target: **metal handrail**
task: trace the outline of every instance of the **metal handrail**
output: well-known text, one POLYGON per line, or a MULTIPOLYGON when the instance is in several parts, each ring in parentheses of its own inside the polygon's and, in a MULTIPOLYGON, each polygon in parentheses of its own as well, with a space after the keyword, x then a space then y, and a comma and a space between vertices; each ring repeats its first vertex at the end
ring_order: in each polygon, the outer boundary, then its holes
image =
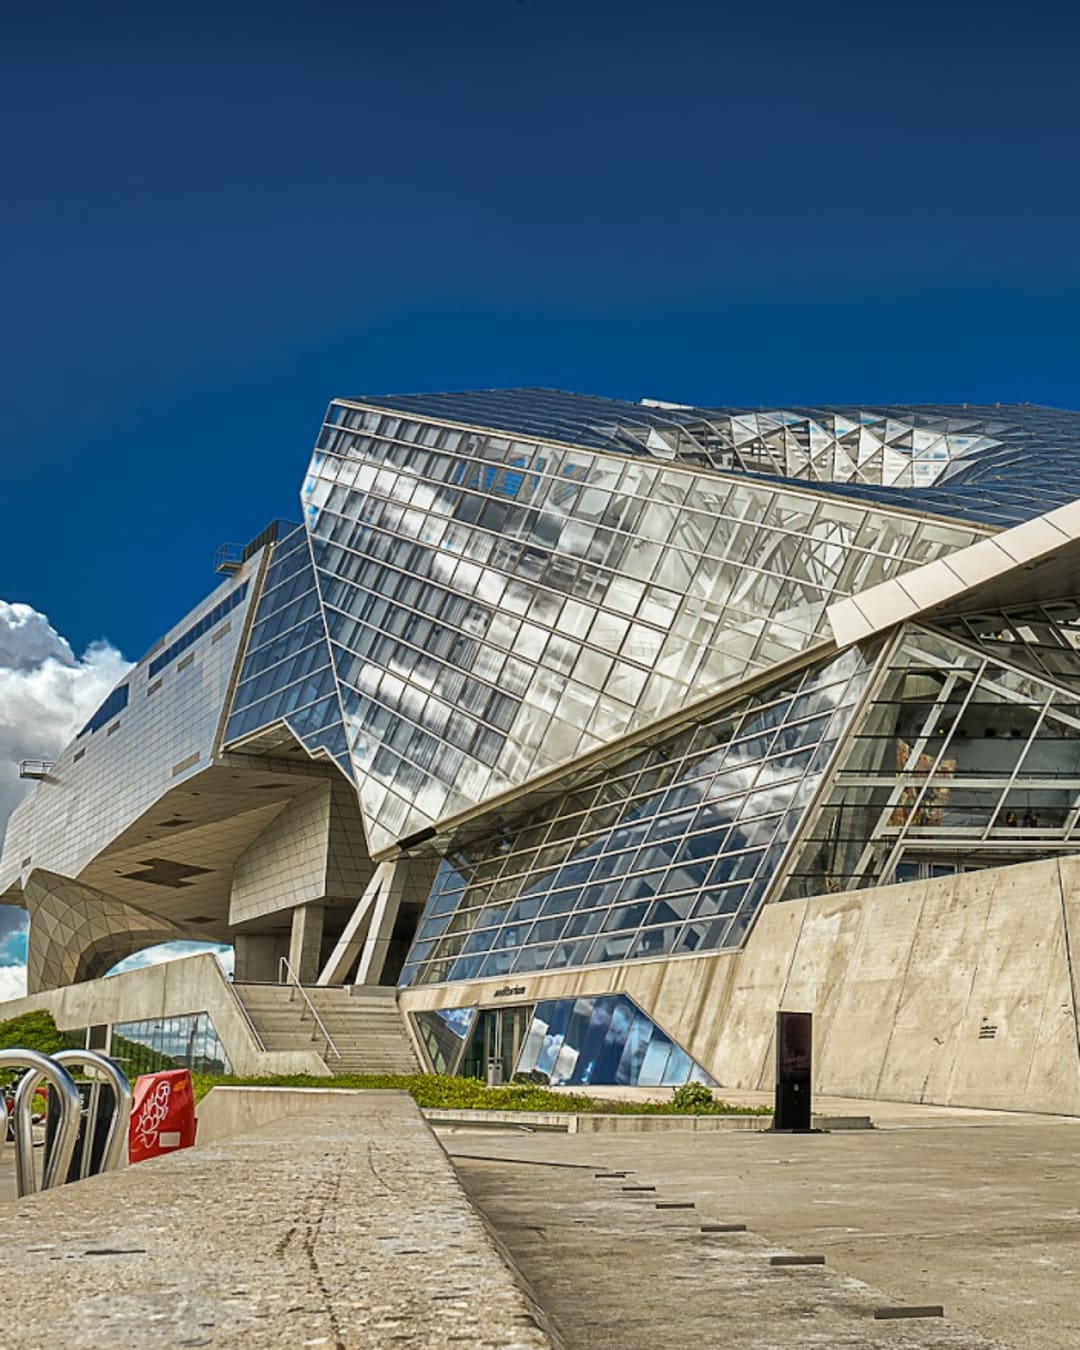
POLYGON ((240 1012, 250 1031, 259 1050, 265 1053, 267 1048, 249 1012, 235 986, 234 982, 228 978, 215 958, 222 980, 228 988, 240 1012))
POLYGON ((328 1051, 332 1053, 336 1058, 341 1059, 341 1054, 318 1012, 306 991, 294 972, 287 957, 281 956, 279 960, 279 983, 287 983, 292 982, 299 991, 302 997, 327 1043, 328 1051), (289 978, 284 981, 280 981, 280 975, 284 971, 289 978))

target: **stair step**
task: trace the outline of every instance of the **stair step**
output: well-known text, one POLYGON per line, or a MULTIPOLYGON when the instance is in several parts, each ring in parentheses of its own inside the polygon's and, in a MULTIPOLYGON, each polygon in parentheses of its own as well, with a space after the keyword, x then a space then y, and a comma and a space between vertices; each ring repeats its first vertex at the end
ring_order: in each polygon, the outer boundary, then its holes
POLYGON ((392 986, 346 987, 305 986, 302 993, 293 985, 238 985, 236 991, 268 1050, 312 1050, 321 1056, 328 1069, 332 1072, 404 1075, 418 1072, 419 1066, 392 986), (339 1053, 333 1055, 327 1042, 327 1034, 339 1053))

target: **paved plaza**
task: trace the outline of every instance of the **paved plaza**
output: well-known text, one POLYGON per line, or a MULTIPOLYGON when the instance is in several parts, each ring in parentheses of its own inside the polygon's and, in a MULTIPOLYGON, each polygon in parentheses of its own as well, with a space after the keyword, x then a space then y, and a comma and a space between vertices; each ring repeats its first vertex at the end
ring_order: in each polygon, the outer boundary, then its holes
POLYGON ((554 1325, 574 1350, 648 1350, 690 1344, 753 1347, 897 1346, 942 1347, 1010 1346, 1017 1350, 1065 1350, 1080 1344, 1080 1121, 861 1102, 880 1124, 875 1130, 799 1136, 736 1132, 701 1135, 669 1131, 641 1135, 457 1134, 445 1140, 471 1197, 496 1228, 554 1325), (943 1305, 945 1319, 875 1322, 874 1308, 885 1305, 943 1305), (823 1266, 772 1267, 768 1257, 781 1253, 824 1256, 823 1266), (747 1234, 701 1234, 702 1223, 746 1223, 747 1234), (694 1209, 656 1209, 657 1203, 694 1203, 694 1209), (597 1177, 597 1172, 628 1170, 626 1179, 597 1177), (626 1191, 626 1185, 655 1185, 655 1191, 626 1191))
POLYGON ((405 1094, 218 1088, 204 1103, 200 1147, 52 1192, 0 1203, 0 1238, 12 1287, 34 1288, 47 1281, 51 1298, 23 1308, 9 1342, 33 1350, 55 1344, 57 1301, 64 1309, 64 1344, 81 1347, 326 1345, 334 1350, 471 1347, 475 1350, 681 1350, 688 1345, 759 1350, 1064 1350, 1080 1345, 1080 1119, 822 1098, 817 1105, 832 1117, 872 1114, 877 1127, 796 1136, 748 1129, 696 1134, 669 1117, 648 1133, 570 1134, 501 1128, 439 1129, 442 1148, 405 1094), (945 1316, 891 1319, 881 1311, 938 1306, 945 1316))

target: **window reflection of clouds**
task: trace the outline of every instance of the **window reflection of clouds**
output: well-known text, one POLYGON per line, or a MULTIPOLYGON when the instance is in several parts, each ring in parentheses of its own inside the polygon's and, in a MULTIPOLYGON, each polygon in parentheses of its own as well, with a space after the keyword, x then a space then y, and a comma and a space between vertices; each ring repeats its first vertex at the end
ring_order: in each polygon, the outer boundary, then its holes
MULTIPOLYGON (((706 692, 802 649, 821 631, 826 601, 895 572, 920 533, 918 519, 892 516, 888 534, 841 554, 824 543, 837 531, 813 497, 771 487, 697 479, 688 471, 537 444, 529 445, 350 410, 355 433, 334 432, 316 470, 315 550, 332 636, 362 657, 361 676, 344 694, 352 744, 372 781, 361 788, 377 848, 397 833, 438 818, 576 755, 676 706, 689 690, 706 692), (511 650, 529 672, 498 721, 479 696, 471 709, 448 693, 446 663, 462 672, 466 687, 501 694, 500 676, 511 650), (370 622, 369 598, 376 593, 395 611, 405 604, 427 637, 414 643, 402 631, 388 641, 385 625, 370 622), (455 735, 430 721, 432 698, 456 707, 455 735), (527 629, 513 639, 495 606, 529 616, 527 629), (439 543, 428 542, 433 514, 448 517, 439 543), (583 623, 582 603, 597 613, 590 629, 583 623), (493 461, 510 454, 516 462, 510 472, 493 461), (455 604, 455 595, 473 606, 473 620, 455 604), (398 496, 408 496, 413 516, 406 515, 398 496)), ((954 536, 937 544, 938 552, 968 540, 961 527, 948 527, 954 536)))
POLYGON ((675 735, 668 744, 643 751, 591 785, 584 785, 516 829, 504 829, 450 854, 435 882, 420 930, 422 939, 439 939, 411 952, 401 982, 428 983, 711 949, 740 942, 765 896, 790 839, 867 676, 868 667, 857 653, 848 653, 675 735))

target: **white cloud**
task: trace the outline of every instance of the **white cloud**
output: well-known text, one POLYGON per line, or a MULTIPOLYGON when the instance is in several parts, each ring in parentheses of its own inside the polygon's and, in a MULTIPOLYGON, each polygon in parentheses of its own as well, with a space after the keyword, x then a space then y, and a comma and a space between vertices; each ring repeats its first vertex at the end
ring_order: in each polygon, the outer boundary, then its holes
MULTIPOLYGON (((131 666, 117 649, 105 641, 92 643, 81 657, 76 657, 69 643, 54 629, 45 615, 25 604, 0 600, 0 843, 1 847, 8 817, 31 785, 19 779, 19 762, 24 759, 55 759, 131 666)), ((25 994, 25 966, 0 966, 0 1001, 25 994)), ((26 927, 23 911, 0 905, 0 937, 5 937, 26 927)))
POLYGON ((123 960, 108 973, 112 975, 207 951, 214 951, 227 975, 231 976, 234 968, 234 953, 232 948, 221 944, 210 944, 193 941, 180 940, 145 949, 123 960))
POLYGON ((0 844, 9 814, 30 786, 17 777, 21 759, 54 759, 131 667, 118 650, 106 642, 95 642, 78 658, 44 615, 25 604, 13 604, 0 600, 0 844))
POLYGON ((68 665, 75 665, 75 658, 69 644, 54 629, 45 615, 25 604, 0 601, 0 669, 12 671, 30 671, 40 666, 49 658, 54 658, 68 665))
POLYGON ((26 967, 17 965, 0 967, 0 1003, 23 997, 26 993, 26 967))

